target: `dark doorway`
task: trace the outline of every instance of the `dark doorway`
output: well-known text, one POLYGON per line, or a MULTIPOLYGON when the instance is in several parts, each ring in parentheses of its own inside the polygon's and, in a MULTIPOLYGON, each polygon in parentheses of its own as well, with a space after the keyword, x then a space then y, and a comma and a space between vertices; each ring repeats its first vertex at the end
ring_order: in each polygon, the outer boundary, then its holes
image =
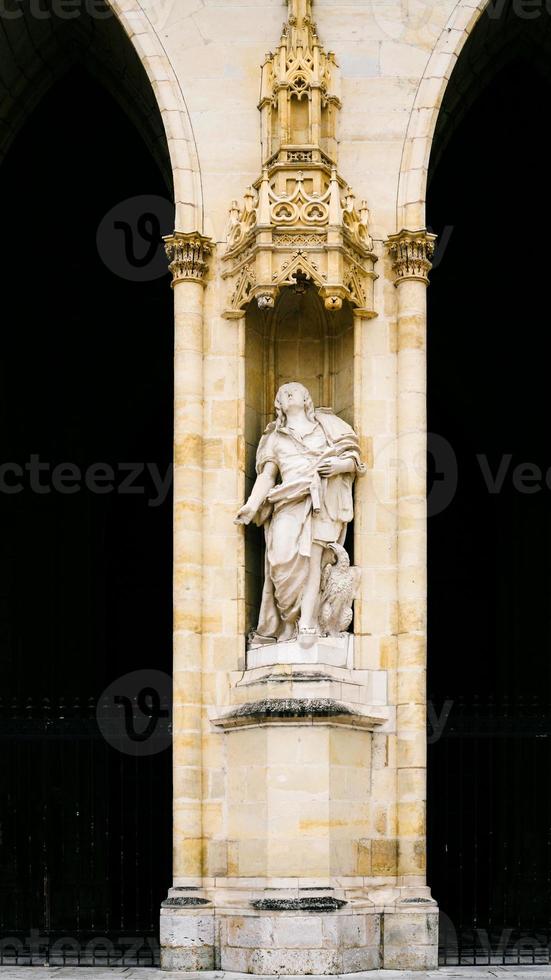
MULTIPOLYGON (((166 200, 161 220, 170 214, 171 192, 141 132, 100 82, 76 63, 50 88, 15 136, 0 167, 2 291, 3 295, 0 418, 3 467, 0 500, 2 544, 0 591, 2 670, 2 807, 1 930, 3 962, 155 963, 159 906, 171 882, 171 758, 166 739, 153 754, 106 736, 95 716, 109 685, 133 671, 171 673, 172 502, 171 498, 173 317, 169 276, 126 278, 97 232, 104 215, 137 194, 166 200)), ((115 691, 121 712, 136 693, 124 680, 115 691)), ((150 215, 148 233, 168 234, 150 215)), ((154 674, 152 685, 163 701, 168 693, 154 674)), ((121 240, 133 208, 121 211, 121 240)), ((157 694, 150 692, 143 703, 146 716, 157 694)))
MULTIPOLYGON (((444 962, 548 962, 551 903, 551 567, 551 450, 548 401, 551 342, 546 305, 547 261, 542 233, 551 215, 547 191, 548 149, 541 111, 551 98, 548 48, 550 17, 543 13, 537 21, 520 20, 509 3, 500 17, 484 15, 463 51, 446 94, 433 148, 428 198, 428 224, 447 244, 438 256, 429 291, 429 432, 445 437, 457 458, 459 482, 451 505, 429 519, 429 698, 436 715, 450 713, 442 732, 429 737, 429 788, 428 861, 429 881, 442 910, 441 954, 444 962)), ((435 470, 445 472, 447 463, 436 443, 435 470)))

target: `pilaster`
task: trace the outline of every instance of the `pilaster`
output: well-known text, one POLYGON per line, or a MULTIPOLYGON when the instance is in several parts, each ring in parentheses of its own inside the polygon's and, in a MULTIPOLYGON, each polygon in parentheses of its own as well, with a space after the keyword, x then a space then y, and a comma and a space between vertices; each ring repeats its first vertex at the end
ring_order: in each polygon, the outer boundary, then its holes
POLYGON ((426 871, 425 855, 426 763, 426 374, 426 291, 436 237, 422 229, 417 231, 404 230, 388 239, 397 292, 397 348, 398 370, 397 414, 398 448, 397 494, 398 504, 398 589, 397 740, 398 873, 404 885, 424 883, 426 871))
MULTIPOLYGON (((173 875, 197 889, 202 883, 202 632, 203 576, 203 297, 212 242, 198 233, 175 232, 164 239, 172 277, 175 329, 174 356, 174 615, 173 690, 174 706, 173 767, 173 875)), ((193 946, 183 951, 173 945, 177 938, 163 908, 162 923, 163 963, 186 969, 197 968, 208 969, 212 961, 212 945, 208 954, 201 939, 201 953, 193 946)), ((194 920, 197 936, 205 936, 204 920, 196 916, 194 920)))

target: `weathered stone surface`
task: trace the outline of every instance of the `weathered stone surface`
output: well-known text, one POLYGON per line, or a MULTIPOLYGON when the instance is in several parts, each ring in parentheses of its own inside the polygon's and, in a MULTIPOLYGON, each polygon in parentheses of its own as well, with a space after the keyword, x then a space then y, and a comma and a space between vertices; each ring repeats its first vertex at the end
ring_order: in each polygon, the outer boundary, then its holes
POLYGON ((185 971, 187 974, 191 971, 204 971, 213 970, 215 965, 214 948, 205 946, 193 948, 174 948, 161 945, 161 969, 164 971, 185 971))
POLYGON ((431 912, 406 913, 400 912, 384 914, 384 940, 391 945, 402 943, 406 945, 433 944, 438 940, 438 918, 437 909, 431 912))
POLYGON ((314 973, 353 972, 377 968, 380 964, 380 917, 377 913, 351 912, 326 913, 312 913, 305 915, 287 913, 221 917, 220 940, 221 944, 220 961, 223 969, 243 972, 266 973, 314 973))
POLYGON ((308 916, 281 915, 274 919, 273 932, 273 949, 315 949, 322 946, 322 925, 319 916, 308 916))
MULTIPOLYGON (((353 915, 333 915, 322 919, 323 941, 324 945, 339 948, 354 947, 371 945, 367 938, 367 931, 366 916, 360 913, 353 915)), ((373 917, 378 921, 378 915, 373 917)))
POLYGON ((405 912, 385 913, 383 921, 383 965, 386 970, 421 970, 436 969, 438 965, 438 910, 433 906, 430 912, 423 909, 423 903, 417 903, 418 912, 405 912))
POLYGON ((438 948, 431 946, 416 946, 412 947, 400 946, 393 946, 384 944, 383 965, 384 970, 403 971, 421 971, 438 969, 438 948))
POLYGON ((292 717, 303 718, 316 716, 323 717, 331 717, 339 715, 353 715, 351 709, 344 704, 332 699, 321 699, 276 698, 266 699, 241 705, 228 714, 228 718, 240 718, 251 717, 260 719, 269 717, 280 718, 292 717))
POLYGON ((224 921, 227 931, 227 945, 234 947, 254 948, 259 947, 270 947, 273 943, 273 936, 274 922, 272 918, 267 916, 259 916, 248 915, 244 916, 224 916, 224 921))
MULTIPOLYGON (((537 978, 548 980, 550 967, 534 965, 501 968, 493 966, 459 967, 445 967, 430 973, 435 979, 458 978, 462 980, 495 980, 497 975, 510 980, 533 980, 537 978)), ((2 966, 2 980, 53 980, 56 976, 60 980, 74 980, 75 971, 74 967, 16 967, 2 966)), ((87 967, 85 976, 91 980, 118 980, 123 977, 128 980, 167 980, 167 972, 152 968, 125 968, 110 967, 110 969, 87 967)), ((186 971, 188 980, 234 980, 233 976, 221 970, 211 971, 191 971, 186 971)), ((366 980, 405 980, 414 980, 416 975, 411 971, 397 971, 390 974, 386 971, 370 972, 366 980)), ((320 975, 308 974, 309 980, 319 980, 320 975)))
POLYGON ((347 903, 343 900, 327 896, 319 896, 315 897, 304 897, 296 899, 264 899, 252 901, 251 906, 259 910, 268 911, 295 911, 328 912, 344 907, 347 903))
POLYGON ((309 974, 330 975, 340 972, 342 958, 338 952, 319 949, 304 950, 294 949, 274 949, 270 950, 257 950, 251 953, 249 961, 249 971, 255 974, 272 974, 294 975, 309 974))
POLYGON ((163 912, 160 921, 160 938, 161 946, 174 948, 212 946, 214 945, 214 916, 201 916, 188 913, 170 914, 163 912))
POLYGON ((186 907, 195 907, 208 905, 209 901, 200 897, 188 896, 174 896, 161 902, 161 908, 186 907))
POLYGON ((380 964, 380 949, 378 945, 377 946, 344 949, 342 952, 342 965, 341 970, 344 974, 375 970, 379 968, 380 964))

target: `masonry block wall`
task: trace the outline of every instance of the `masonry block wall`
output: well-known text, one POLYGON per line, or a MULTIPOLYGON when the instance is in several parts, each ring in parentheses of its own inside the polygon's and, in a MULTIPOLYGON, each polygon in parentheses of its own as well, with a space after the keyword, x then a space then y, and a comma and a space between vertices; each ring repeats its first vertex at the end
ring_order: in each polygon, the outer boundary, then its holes
POLYGON ((142 58, 165 121, 173 161, 177 212, 175 233, 167 242, 174 289, 176 335, 174 575, 174 878, 160 917, 164 967, 187 970, 219 967, 255 973, 348 972, 372 968, 424 968, 435 965, 437 908, 427 886, 425 860, 426 547, 424 466, 426 293, 434 240, 425 228, 426 179, 433 133, 443 93, 465 40, 484 9, 476 0, 435 0, 421 4, 366 0, 270 0, 182 0, 176 5, 150 0, 146 19, 133 0, 114 0, 112 4, 142 58), (252 670, 246 660, 246 634, 254 620, 262 571, 261 541, 232 523, 253 477, 254 452, 279 382, 304 379, 319 404, 329 402, 357 431, 368 471, 355 488, 354 561, 363 574, 355 606, 353 647, 347 664, 315 670, 286 664, 252 670), (298 26, 309 30, 317 66, 325 65, 330 118, 317 128, 314 96, 305 107, 293 104, 289 133, 266 122, 266 111, 283 112, 281 99, 270 102, 271 56, 289 16, 288 38, 298 26), (295 247, 315 289, 308 308, 298 307, 276 249, 287 247, 281 229, 270 225, 272 197, 303 181, 296 141, 302 145, 300 163, 332 215, 295 247), (250 255, 228 248, 247 218, 247 199, 256 214, 250 255), (296 705, 286 713, 270 714, 262 704, 277 701, 296 705), (346 705, 347 713, 324 713, 318 702, 346 705))

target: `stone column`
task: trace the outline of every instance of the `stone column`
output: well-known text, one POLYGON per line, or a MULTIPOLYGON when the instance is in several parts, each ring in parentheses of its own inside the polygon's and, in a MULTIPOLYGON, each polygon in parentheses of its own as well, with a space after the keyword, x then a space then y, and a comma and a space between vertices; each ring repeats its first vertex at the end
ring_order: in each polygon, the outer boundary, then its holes
POLYGON ((203 297, 208 256, 211 250, 211 241, 197 233, 175 232, 165 239, 174 296, 175 338, 174 371, 174 529, 173 763, 173 879, 175 887, 170 892, 161 917, 162 964, 164 968, 201 969, 211 966, 213 941, 210 937, 210 919, 197 919, 195 941, 179 936, 178 921, 170 913, 183 902, 178 897, 178 887, 199 888, 202 883, 202 754, 201 750, 202 672, 202 594, 203 440, 203 297))
POLYGON ((397 872, 401 895, 396 915, 387 917, 385 928, 385 968, 404 968, 404 944, 407 940, 409 968, 437 966, 436 910, 426 886, 426 619, 427 597, 426 506, 426 463, 427 441, 426 405, 426 291, 436 237, 425 230, 413 231, 404 230, 388 240, 397 291, 397 350, 398 372, 397 413, 398 450, 397 476, 398 526, 397 558, 398 564, 397 739, 397 872))

